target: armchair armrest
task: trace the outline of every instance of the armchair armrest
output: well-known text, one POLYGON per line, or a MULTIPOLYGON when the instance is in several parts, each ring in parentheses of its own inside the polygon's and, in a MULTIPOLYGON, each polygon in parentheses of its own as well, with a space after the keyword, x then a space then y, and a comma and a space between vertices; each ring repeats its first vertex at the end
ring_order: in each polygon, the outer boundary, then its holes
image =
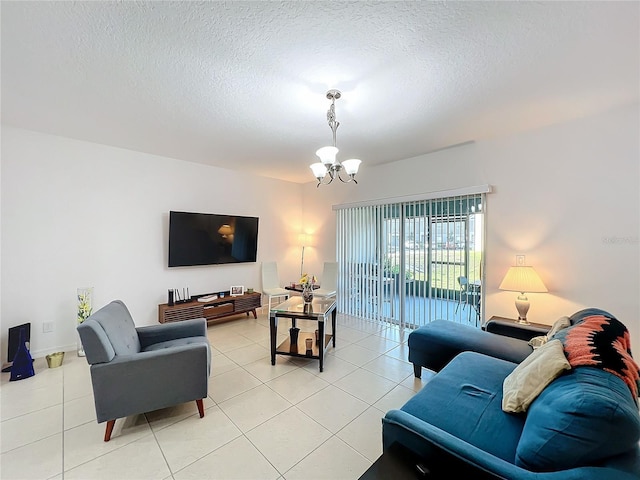
POLYGON ((207 324, 205 318, 197 318, 188 320, 141 327, 136 328, 142 350, 146 349, 149 345, 181 338, 200 336, 207 336, 207 324))

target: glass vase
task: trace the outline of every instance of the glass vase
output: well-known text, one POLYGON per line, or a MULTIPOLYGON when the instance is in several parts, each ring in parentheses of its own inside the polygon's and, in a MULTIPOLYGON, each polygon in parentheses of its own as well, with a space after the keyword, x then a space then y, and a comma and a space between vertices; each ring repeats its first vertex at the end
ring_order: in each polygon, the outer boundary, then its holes
POLYGON ((313 287, 310 285, 304 285, 303 288, 302 294, 303 300, 305 305, 308 305, 312 303, 314 294, 313 293, 313 287))
MULTIPOLYGON (((77 324, 83 323, 92 313, 92 305, 93 287, 77 288, 77 324)), ((77 334, 77 355, 81 357, 85 356, 84 349, 79 334, 77 334)))
POLYGON ((80 357, 85 357, 86 355, 79 335, 77 332, 77 356, 80 357))
POLYGON ((290 352, 292 353, 296 353, 298 352, 298 348, 297 346, 300 329, 296 327, 293 327, 289 329, 290 333, 290 352))

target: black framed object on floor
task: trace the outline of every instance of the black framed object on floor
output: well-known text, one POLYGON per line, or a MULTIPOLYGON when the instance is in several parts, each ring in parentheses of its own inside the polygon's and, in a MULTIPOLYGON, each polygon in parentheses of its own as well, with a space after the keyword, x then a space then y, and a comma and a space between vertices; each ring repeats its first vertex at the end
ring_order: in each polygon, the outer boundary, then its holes
POLYGON ((30 341, 30 337, 31 323, 26 323, 24 324, 15 326, 8 329, 8 339, 7 358, 7 362, 10 366, 5 366, 2 370, 2 372, 9 372, 11 368, 10 364, 12 363, 14 358, 18 351, 19 347, 20 330, 24 328, 25 330, 25 339, 28 344, 30 341))

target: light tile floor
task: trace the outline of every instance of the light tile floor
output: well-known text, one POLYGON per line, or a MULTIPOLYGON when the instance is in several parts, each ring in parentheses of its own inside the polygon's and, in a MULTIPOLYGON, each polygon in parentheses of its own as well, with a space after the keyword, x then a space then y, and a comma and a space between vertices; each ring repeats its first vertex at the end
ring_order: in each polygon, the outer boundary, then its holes
MULTIPOLYGON (((268 316, 261 312, 257 320, 247 317, 207 328, 213 355, 205 417, 200 419, 194 402, 117 420, 111 442, 103 442, 104 424, 96 424, 89 369, 85 359, 67 351, 62 367, 49 369, 44 358, 35 359, 36 376, 10 383, 10 374, 2 373, 0 399, 0 476, 3 480, 22 479, 160 479, 287 479, 357 479, 382 453, 381 419, 387 410, 400 407, 429 380, 429 371, 424 371, 422 380, 414 378, 412 365, 407 362, 407 331, 338 314, 336 349, 328 347, 324 372, 318 372, 318 361, 278 355, 275 367, 270 364, 268 316)), ((314 331, 315 324, 298 321, 302 331, 314 331)), ((287 321, 281 322, 280 340, 285 338, 287 321)))

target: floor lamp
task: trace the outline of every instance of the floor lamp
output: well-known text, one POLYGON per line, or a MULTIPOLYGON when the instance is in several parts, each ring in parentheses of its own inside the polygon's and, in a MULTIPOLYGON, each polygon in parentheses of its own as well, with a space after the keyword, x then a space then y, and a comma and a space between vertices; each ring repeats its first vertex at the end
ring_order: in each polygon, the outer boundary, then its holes
POLYGON ((304 259, 305 246, 309 241, 309 235, 305 234, 300 234, 299 237, 299 242, 302 246, 301 260, 300 277, 301 279, 303 275, 304 259))

